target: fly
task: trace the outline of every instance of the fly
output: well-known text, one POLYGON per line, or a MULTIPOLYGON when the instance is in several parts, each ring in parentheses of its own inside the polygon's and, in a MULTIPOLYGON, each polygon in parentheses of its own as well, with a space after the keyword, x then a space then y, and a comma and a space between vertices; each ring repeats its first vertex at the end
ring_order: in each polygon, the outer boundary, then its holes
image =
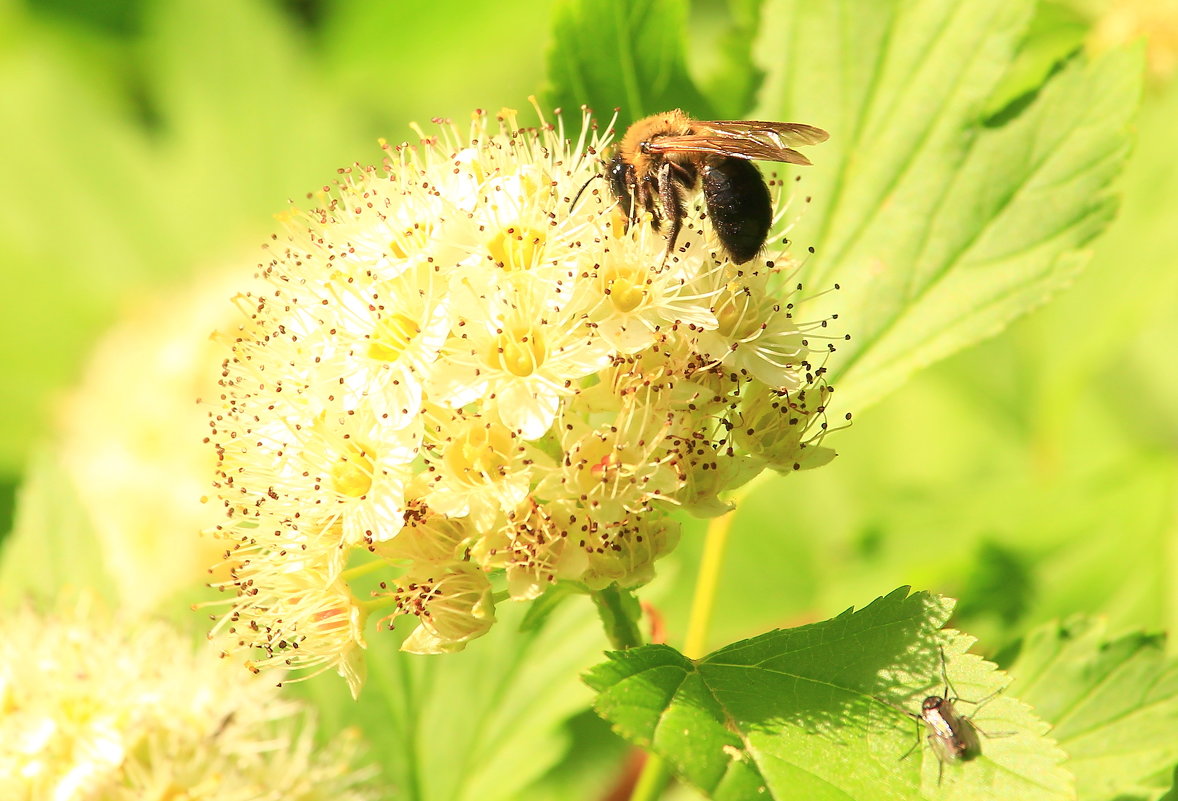
POLYGON ((922 721, 928 733, 927 738, 935 753, 942 763, 955 763, 969 761, 980 755, 981 751, 977 730, 968 716, 960 714, 954 707, 954 702, 961 699, 950 698, 946 696, 930 696, 925 698, 919 715, 912 715, 918 720, 922 721))
MULTIPOLYGON (((942 673, 945 683, 945 689, 941 695, 930 695, 923 700, 919 715, 906 710, 900 710, 923 725, 927 733, 926 738, 939 761, 938 772, 938 784, 942 777, 944 764, 956 764, 973 760, 982 754, 978 728, 973 723, 971 717, 960 713, 954 705, 962 699, 950 694, 952 689, 947 673, 947 660, 941 647, 942 673)), ((1001 689, 977 702, 965 701, 979 707, 993 698, 1001 689)), ((906 759, 919 744, 919 739, 901 758, 906 759)))

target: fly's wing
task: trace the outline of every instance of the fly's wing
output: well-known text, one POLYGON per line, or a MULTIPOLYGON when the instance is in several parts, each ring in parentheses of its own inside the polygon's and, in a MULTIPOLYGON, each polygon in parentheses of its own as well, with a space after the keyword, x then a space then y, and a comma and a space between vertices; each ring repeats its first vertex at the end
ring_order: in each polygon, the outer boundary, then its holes
POLYGON ((957 764, 962 758, 961 753, 955 746, 954 740, 945 738, 932 733, 927 735, 927 739, 932 748, 933 752, 940 762, 947 764, 957 764))
POLYGON ((977 730, 968 717, 958 715, 956 728, 958 757, 963 761, 970 761, 981 754, 981 748, 977 730))
POLYGON ((658 137, 645 146, 650 153, 697 152, 730 157, 808 165, 812 162, 792 147, 822 143, 830 136, 825 130, 805 124, 758 121, 706 121, 691 123, 696 133, 684 136, 658 137))
POLYGON ((946 699, 934 715, 928 715, 924 718, 929 731, 929 740, 940 759, 946 762, 969 761, 980 755, 981 749, 977 731, 969 717, 959 714, 950 700, 946 699))

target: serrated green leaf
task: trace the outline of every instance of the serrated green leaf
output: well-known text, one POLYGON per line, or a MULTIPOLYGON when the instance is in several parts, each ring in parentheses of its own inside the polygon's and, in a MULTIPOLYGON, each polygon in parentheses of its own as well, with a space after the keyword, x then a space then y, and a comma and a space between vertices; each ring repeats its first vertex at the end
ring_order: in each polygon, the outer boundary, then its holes
POLYGON ((839 324, 853 336, 830 365, 841 409, 861 409, 898 385, 912 372, 996 331, 1068 283, 1087 258, 1079 249, 1105 228, 1116 207, 1108 189, 1128 152, 1127 126, 1139 100, 1140 54, 1113 52, 1091 65, 1076 63, 1052 77, 1022 114, 995 128, 982 125, 986 104, 1007 71, 1034 7, 1031 0, 973 3, 933 0, 911 3, 848 0, 826 3, 780 0, 769 4, 757 52, 768 75, 758 116, 792 119, 822 126, 831 132, 831 141, 808 153, 816 165, 804 171, 804 190, 814 203, 791 233, 791 239, 818 250, 807 266, 807 282, 818 289, 840 282, 843 291, 821 295, 808 307, 811 316, 839 313, 839 324))
POLYGON ((1167 777, 1178 758, 1178 662, 1165 654, 1163 637, 1135 633, 1113 639, 1108 636, 1103 620, 1077 617, 1060 624, 1049 624, 1029 633, 1010 673, 1017 677, 1011 689, 1054 724, 1052 734, 1070 757, 1067 766, 1075 774, 1080 801, 1095 801, 1132 796, 1155 797, 1169 787, 1155 780, 1167 777))
POLYGON ((648 646, 610 654, 610 661, 594 668, 585 679, 599 694, 595 708, 623 737, 664 757, 681 777, 713 799, 917 799, 1067 799, 1073 797, 1069 775, 1057 766, 1064 756, 1044 734, 1046 727, 1020 702, 1002 691, 1005 677, 978 657, 965 654, 971 638, 939 630, 949 614, 945 601, 902 588, 858 611, 850 610, 830 620, 794 629, 779 630, 722 648, 699 660, 690 660, 666 646, 648 646), (909 718, 927 695, 945 692, 941 677, 942 653, 946 655, 952 695, 985 703, 958 702, 958 711, 971 717, 983 734, 981 755, 966 763, 943 767, 909 718), (918 742, 921 759, 901 759, 918 742))
POLYGON ((386 780, 398 789, 394 797, 402 801, 510 801, 563 757, 569 743, 563 724, 569 717, 587 708, 592 697, 577 676, 600 656, 603 638, 591 604, 583 596, 554 609, 542 625, 521 633, 518 629, 524 614, 524 604, 502 604, 496 612, 498 623, 489 634, 469 644, 463 652, 438 656, 421 656, 397 651, 398 637, 385 631, 369 635, 366 659, 368 679, 357 702, 353 703, 340 677, 326 674, 293 687, 307 693, 321 710, 329 731, 355 724, 362 728, 373 752, 380 755, 386 780))
POLYGON ((112 584, 95 531, 68 475, 50 454, 43 452, 35 455, 30 465, 25 483, 18 490, 15 524, 0 553, 0 605, 10 609, 24 601, 49 602, 67 592, 90 591, 113 607, 118 597, 112 584))
POLYGON ((713 117, 711 106, 694 86, 687 70, 685 53, 688 4, 681 0, 561 0, 554 9, 553 41, 548 60, 548 77, 551 85, 545 96, 552 105, 573 110, 585 103, 607 118, 610 110, 620 105, 622 126, 646 115, 678 107, 703 118, 713 117))

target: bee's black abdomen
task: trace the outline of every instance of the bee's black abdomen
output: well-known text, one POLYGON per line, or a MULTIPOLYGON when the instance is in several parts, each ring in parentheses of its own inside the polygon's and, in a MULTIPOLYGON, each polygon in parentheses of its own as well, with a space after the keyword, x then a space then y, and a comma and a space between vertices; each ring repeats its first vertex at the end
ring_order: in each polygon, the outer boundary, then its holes
POLYGON ((767 186, 758 169, 749 161, 736 158, 713 159, 705 166, 702 175, 702 186, 709 215, 717 235, 734 262, 743 263, 752 259, 764 245, 772 220, 772 200, 767 186))

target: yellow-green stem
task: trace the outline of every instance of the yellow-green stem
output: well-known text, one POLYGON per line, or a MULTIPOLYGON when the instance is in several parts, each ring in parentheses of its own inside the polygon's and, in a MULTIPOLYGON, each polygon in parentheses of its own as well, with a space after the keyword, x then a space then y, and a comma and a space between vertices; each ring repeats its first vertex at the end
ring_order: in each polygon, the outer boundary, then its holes
POLYGON ((648 752, 647 757, 630 797, 630 801, 654 801, 660 797, 670 777, 670 771, 664 760, 653 752, 648 752))
POLYGON ((369 562, 348 568, 342 571, 341 576, 346 582, 380 569, 390 567, 389 563, 381 559, 377 559, 369 562))
POLYGON ((396 605, 396 600, 390 595, 363 601, 358 600, 354 601, 355 606, 359 608, 364 616, 366 617, 373 613, 385 610, 396 605))
POLYGON ((722 564, 732 522, 736 513, 735 509, 710 521, 706 535, 704 548, 699 567, 688 627, 683 649, 683 653, 690 658, 697 659, 706 653, 707 635, 714 606, 722 564))

